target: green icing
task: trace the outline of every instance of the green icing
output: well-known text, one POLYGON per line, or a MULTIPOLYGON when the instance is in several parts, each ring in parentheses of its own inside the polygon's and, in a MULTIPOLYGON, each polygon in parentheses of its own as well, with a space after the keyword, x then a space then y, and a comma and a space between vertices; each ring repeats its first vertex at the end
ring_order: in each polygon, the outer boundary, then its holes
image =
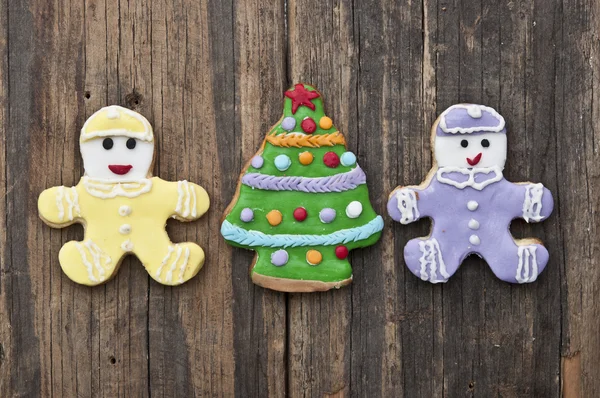
MULTIPOLYGON (((309 193, 297 191, 271 191, 256 189, 241 184, 237 201, 226 217, 229 222, 247 230, 256 230, 270 235, 277 234, 328 234, 344 229, 359 227, 366 224, 377 216, 370 203, 366 184, 359 185, 356 189, 341 192, 319 193, 309 193), (361 215, 354 219, 348 218, 345 211, 347 205, 354 200, 360 201, 363 207, 361 215), (322 223, 319 218, 319 210, 330 207, 336 210, 337 214, 335 220, 329 224, 322 223), (272 210, 279 210, 283 216, 283 222, 277 226, 270 226, 265 215, 272 210), (302 222, 296 221, 293 216, 293 211, 298 207, 305 207, 309 216, 302 222), (245 207, 254 211, 254 220, 247 223, 240 221, 240 213, 245 207)), ((269 248, 255 247, 258 257, 252 272, 266 276, 297 280, 316 280, 326 282, 336 282, 351 278, 352 270, 347 259, 340 260, 335 255, 335 246, 318 246, 289 248, 285 249, 289 255, 288 263, 280 268, 271 264, 271 254, 280 248, 269 248), (314 267, 306 262, 306 252, 311 249, 318 250, 323 256, 322 262, 314 267)), ((249 166, 243 173, 258 173, 276 176, 324 177, 352 170, 357 165, 329 168, 323 162, 323 154, 332 151, 341 156, 346 150, 345 145, 326 146, 318 148, 277 147, 267 142, 263 150, 256 153, 264 158, 264 164, 259 170, 249 166), (275 167, 274 158, 282 153, 290 157, 292 164, 288 169, 282 172, 275 167), (314 159, 310 165, 302 165, 299 161, 299 154, 306 151, 312 152, 314 159)), ((327 130, 319 128, 319 121, 324 115, 322 97, 311 100, 315 107, 314 112, 306 106, 300 106, 295 114, 292 114, 292 100, 285 96, 284 105, 284 115, 268 134, 284 134, 296 132, 302 132, 301 121, 307 117, 313 118, 318 128, 312 135, 333 133, 338 131, 334 126, 327 130), (284 117, 293 116, 296 120, 296 127, 291 131, 284 131, 280 124, 284 117)), ((350 250, 374 244, 382 234, 378 232, 365 239, 344 245, 350 250)), ((232 242, 228 243, 238 247, 248 247, 232 242)), ((305 85, 306 90, 315 91, 312 87, 305 85)))

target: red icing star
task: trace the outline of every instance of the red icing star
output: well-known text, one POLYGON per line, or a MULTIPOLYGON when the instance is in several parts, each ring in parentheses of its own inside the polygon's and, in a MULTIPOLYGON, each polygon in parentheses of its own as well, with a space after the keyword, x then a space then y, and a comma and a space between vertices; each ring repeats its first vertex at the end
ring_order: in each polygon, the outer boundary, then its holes
POLYGON ((299 106, 306 106, 315 111, 315 106, 311 100, 320 96, 316 91, 310 91, 306 90, 303 84, 295 84, 295 90, 290 90, 285 92, 285 96, 292 100, 292 113, 295 114, 299 106))

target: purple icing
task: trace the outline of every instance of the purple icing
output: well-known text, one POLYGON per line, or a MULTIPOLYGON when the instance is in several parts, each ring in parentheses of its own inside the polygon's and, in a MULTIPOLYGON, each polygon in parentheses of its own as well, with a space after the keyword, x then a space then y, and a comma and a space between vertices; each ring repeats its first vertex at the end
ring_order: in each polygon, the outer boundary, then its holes
POLYGON ((293 130, 296 125, 296 121, 294 117, 288 117, 284 118, 281 124, 281 127, 285 130, 289 131, 293 130))
POLYGON ((271 263, 276 266, 282 266, 286 264, 288 262, 289 256, 286 250, 280 249, 271 254, 271 263))
POLYGON ((242 183, 251 187, 266 190, 285 191, 322 192, 340 192, 356 188, 358 185, 366 183, 366 176, 360 167, 358 166, 348 172, 325 177, 317 177, 313 178, 296 176, 285 176, 281 177, 257 173, 251 173, 245 174, 242 178, 242 183))
POLYGON ((251 163, 252 167, 256 168, 258 169, 262 167, 264 163, 264 160, 262 156, 258 155, 257 155, 252 159, 251 163))
MULTIPOLYGON (((508 230, 512 219, 528 217, 530 221, 539 222, 547 218, 553 210, 553 200, 551 192, 540 184, 513 184, 502 177, 494 182, 495 173, 476 175, 474 181, 479 182, 490 181, 480 190, 468 186, 460 189, 452 185, 452 181, 458 183, 464 181, 464 177, 458 173, 448 173, 443 176, 451 181, 444 183, 439 181, 436 174, 425 189, 412 188, 417 194, 416 204, 420 218, 429 217, 434 220, 430 237, 413 239, 405 246, 404 255, 407 266, 416 275, 431 282, 444 282, 455 273, 461 263, 469 254, 474 253, 484 258, 497 277, 505 281, 513 283, 533 282, 538 274, 542 272, 548 261, 548 252, 542 245, 534 244, 518 246, 508 230), (470 210, 468 206, 469 201, 479 204, 470 210), (542 195, 540 199, 531 193, 535 190, 542 195), (524 213, 525 208, 530 209, 535 215, 524 213)), ((387 206, 390 216, 398 222, 403 216, 398 208, 397 190, 390 197, 387 206)))
POLYGON ((335 218, 336 216, 336 212, 334 209, 330 208, 325 208, 320 211, 319 216, 320 220, 324 223, 328 223, 332 222, 335 218))
POLYGON ((493 132, 506 133, 504 118, 500 115, 492 108, 475 104, 459 104, 450 107, 441 114, 439 123, 436 129, 436 136, 455 136, 458 134, 480 134, 493 132))
POLYGON ((249 222, 253 220, 254 216, 253 210, 249 208, 244 208, 240 214, 240 217, 241 221, 245 222, 249 222))

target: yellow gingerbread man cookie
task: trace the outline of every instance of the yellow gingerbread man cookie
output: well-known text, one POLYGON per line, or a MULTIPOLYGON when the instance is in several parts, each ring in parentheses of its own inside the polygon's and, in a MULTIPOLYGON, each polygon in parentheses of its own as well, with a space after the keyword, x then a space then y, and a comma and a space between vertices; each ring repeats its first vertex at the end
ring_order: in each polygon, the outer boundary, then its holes
POLYGON ((99 110, 88 119, 81 130, 80 147, 86 173, 75 187, 58 186, 43 191, 38 200, 38 208, 41 219, 51 227, 62 228, 78 222, 83 224, 85 232, 83 242, 70 241, 60 249, 59 261, 63 270, 69 278, 78 283, 88 285, 98 285, 114 277, 123 258, 129 254, 136 254, 153 279, 165 285, 177 285, 183 283, 196 275, 204 263, 204 251, 197 245, 190 242, 176 244, 171 242, 165 230, 166 220, 171 217, 181 221, 192 221, 203 215, 209 209, 209 197, 202 187, 186 181, 170 182, 151 176, 155 148, 152 128, 146 118, 135 112, 119 106, 109 106, 99 110))

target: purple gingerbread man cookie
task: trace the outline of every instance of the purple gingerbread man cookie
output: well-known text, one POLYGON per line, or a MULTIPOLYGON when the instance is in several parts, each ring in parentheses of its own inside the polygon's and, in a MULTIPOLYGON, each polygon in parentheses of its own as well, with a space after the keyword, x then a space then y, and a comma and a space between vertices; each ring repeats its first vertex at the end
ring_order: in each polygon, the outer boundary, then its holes
POLYGON ((497 277, 511 283, 532 283, 544 269, 549 259, 548 251, 539 240, 532 238, 515 240, 509 230, 510 222, 517 217, 529 222, 539 222, 548 218, 553 209, 552 193, 540 183, 511 183, 504 178, 502 172, 506 161, 507 141, 504 118, 492 108, 474 104, 459 104, 452 106, 443 112, 433 125, 431 141, 435 162, 425 181, 419 186, 397 187, 390 195, 387 207, 391 218, 405 225, 424 217, 432 217, 433 227, 429 236, 410 240, 404 248, 404 257, 408 268, 421 279, 432 283, 445 282, 454 274, 464 259, 473 252, 485 259, 497 277))

